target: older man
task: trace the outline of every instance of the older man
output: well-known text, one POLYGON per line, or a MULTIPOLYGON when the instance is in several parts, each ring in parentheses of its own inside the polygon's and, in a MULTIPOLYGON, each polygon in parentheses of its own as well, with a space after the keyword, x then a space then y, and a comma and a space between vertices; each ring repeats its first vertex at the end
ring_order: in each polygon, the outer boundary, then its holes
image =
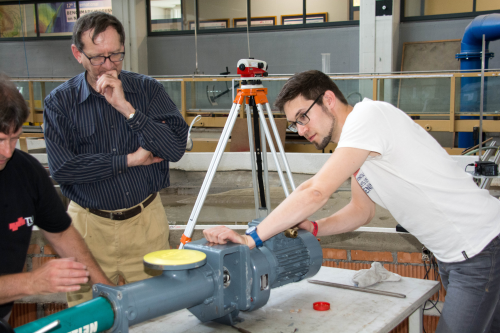
POLYGON ((0 317, 7 321, 14 301, 28 295, 75 291, 80 289, 80 284, 89 282, 111 284, 97 264, 78 231, 73 227, 46 171, 35 158, 22 151, 15 149, 16 144, 22 132, 22 126, 29 114, 26 103, 14 84, 4 75, 0 75, 0 237, 0 317), (30 272, 22 273, 32 231, 34 225, 39 227, 45 237, 63 259, 55 259, 30 272))
MULTIPOLYGON (((150 77, 122 70, 125 48, 124 26, 113 16, 99 11, 81 16, 74 26, 72 52, 77 61, 83 65, 85 71, 52 91, 45 101, 44 123, 50 171, 54 179, 60 184, 63 194, 71 200, 68 211, 75 225, 108 277, 116 284, 121 276, 128 283, 148 277, 143 266, 142 257, 149 252, 169 248, 168 238, 169 232, 168 222, 158 191, 169 185, 169 161, 178 161, 185 151, 188 127, 177 108, 160 83, 150 77)), ((70 307, 91 298, 90 286, 86 286, 87 293, 79 292, 67 295, 70 307)))

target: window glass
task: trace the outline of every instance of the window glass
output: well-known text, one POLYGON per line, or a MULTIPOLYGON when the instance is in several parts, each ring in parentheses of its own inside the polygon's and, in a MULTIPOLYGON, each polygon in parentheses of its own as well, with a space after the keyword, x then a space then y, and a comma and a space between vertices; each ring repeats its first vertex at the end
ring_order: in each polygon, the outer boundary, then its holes
MULTIPOLYGON (((38 4, 38 20, 40 36, 59 36, 72 35, 73 26, 77 19, 76 10, 76 1, 72 1, 70 2, 58 2, 38 4)), ((101 11, 112 14, 111 4, 111 0, 89 0, 87 1, 79 1, 79 12, 81 16, 94 11, 101 11)))
POLYGON ((352 12, 350 19, 353 20, 358 20, 359 22, 360 16, 360 0, 353 0, 351 7, 351 14, 352 12))
POLYGON ((87 1, 79 1, 79 15, 82 16, 88 13, 96 11, 100 11, 112 14, 112 0, 89 0, 87 1))
POLYGON ((35 24, 35 15, 34 17, 35 9, 34 4, 21 5, 15 4, 17 5, 0 5, 0 38, 8 38, 31 37, 36 37, 35 24))
POLYGON ((170 31, 175 31, 188 30, 189 22, 194 22, 195 18, 195 0, 151 0, 150 3, 151 27, 151 32, 170 31))
MULTIPOLYGON (((247 9, 246 0, 212 0, 208 1, 198 1, 199 17, 199 29, 220 29, 236 27, 246 27, 246 23, 247 9)), ((194 21, 191 24, 191 29, 194 29, 194 21)))
POLYGON ((250 0, 251 6, 251 26, 262 26, 283 25, 302 24, 303 6, 303 0, 276 0, 272 1, 264 0, 250 0))
MULTIPOLYGON (((338 22, 341 21, 349 21, 350 17, 350 0, 338 0, 334 1, 328 0, 306 0, 306 11, 307 15, 306 19, 306 23, 338 22)), ((359 12, 359 0, 357 2, 358 14, 359 12)))
POLYGON ((476 11, 484 11, 499 10, 500 8, 500 0, 476 0, 476 11))
POLYGON ((405 17, 417 16, 438 15, 459 13, 472 12, 473 10, 473 0, 405 0, 404 7, 405 5, 405 17))
POLYGON ((41 36, 71 35, 74 24, 77 18, 76 11, 76 2, 58 2, 54 3, 46 3, 38 4, 38 29, 41 36))

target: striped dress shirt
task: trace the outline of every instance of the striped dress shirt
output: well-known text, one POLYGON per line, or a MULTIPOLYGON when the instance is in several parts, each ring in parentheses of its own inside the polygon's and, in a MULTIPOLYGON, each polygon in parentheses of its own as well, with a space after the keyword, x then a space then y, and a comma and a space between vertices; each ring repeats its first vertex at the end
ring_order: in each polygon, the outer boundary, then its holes
POLYGON ((96 92, 88 83, 83 73, 69 80, 52 91, 45 100, 44 123, 45 138, 51 175, 60 185, 63 194, 83 207, 96 209, 113 210, 128 208, 138 204, 151 194, 169 186, 169 161, 177 161, 184 155, 188 131, 188 126, 161 84, 148 76, 121 70, 120 76, 126 100, 136 109, 133 119, 127 119, 109 104, 104 97, 96 92), (134 153, 140 147, 151 152, 156 156, 161 157, 164 161, 146 166, 127 167, 127 154, 134 153))

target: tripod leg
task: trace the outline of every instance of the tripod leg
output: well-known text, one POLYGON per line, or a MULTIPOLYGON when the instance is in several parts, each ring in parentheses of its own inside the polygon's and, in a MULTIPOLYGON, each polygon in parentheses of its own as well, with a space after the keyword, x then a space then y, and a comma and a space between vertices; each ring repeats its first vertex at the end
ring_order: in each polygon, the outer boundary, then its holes
POLYGON ((272 112, 269 103, 266 103, 266 108, 268 116, 272 129, 274 133, 275 137, 280 153, 283 163, 293 192, 295 190, 295 186, 292 175, 286 156, 283 146, 280 139, 278 130, 276 126, 272 112))
POLYGON ((230 112, 213 157, 202 185, 187 225, 181 240, 180 249, 183 248, 186 241, 191 239, 198 217, 208 192, 217 168, 221 159, 238 115, 239 104, 234 103, 230 112))
MULTIPOLYGON (((266 217, 271 211, 270 188, 269 183, 269 171, 267 155, 266 138, 266 134, 263 127, 262 123, 262 119, 260 115, 260 110, 259 113, 259 117, 261 120, 260 125, 260 129, 262 149, 262 157, 264 169, 265 196, 266 204, 266 217)), ((267 122, 266 124, 265 119, 264 117, 264 122, 267 126, 267 122)))
POLYGON ((256 169, 255 165, 256 161, 255 160, 255 156, 253 136, 252 123, 251 124, 252 118, 250 112, 250 107, 247 103, 246 108, 247 120, 248 130, 249 142, 250 154, 250 158, 252 173, 252 179, 253 183, 254 195, 256 217, 259 216, 259 200, 257 188, 258 188, 257 179, 256 169))
POLYGON ((257 217, 264 217, 268 215, 268 197, 266 197, 266 187, 264 183, 265 181, 263 175, 267 176, 267 166, 265 158, 266 157, 265 150, 265 137, 261 135, 263 133, 259 122, 259 117, 258 110, 256 105, 254 96, 249 96, 249 104, 252 109, 253 118, 252 118, 254 131, 255 153, 255 160, 257 171, 257 177, 259 200, 259 204, 260 204, 257 217), (264 144, 264 149, 262 149, 262 144, 264 144))
POLYGON ((266 137, 273 156, 278 174, 284 191, 287 198, 289 195, 288 188, 281 169, 281 166, 277 157, 277 156, 269 129, 266 122, 265 117, 263 110, 262 104, 258 104, 257 107, 259 111, 259 117, 265 133, 266 137))

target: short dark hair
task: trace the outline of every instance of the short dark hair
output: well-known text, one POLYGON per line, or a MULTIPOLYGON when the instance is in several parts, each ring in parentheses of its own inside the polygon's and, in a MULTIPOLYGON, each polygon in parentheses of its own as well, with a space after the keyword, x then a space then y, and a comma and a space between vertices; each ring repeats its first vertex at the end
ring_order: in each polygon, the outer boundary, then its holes
POLYGON ((91 40, 94 42, 94 39, 101 33, 105 31, 108 27, 112 27, 116 30, 120 37, 120 43, 124 46, 125 38, 125 34, 123 26, 119 20, 114 16, 104 12, 97 11, 86 14, 80 17, 76 22, 73 29, 73 36, 72 43, 76 46, 79 51, 83 50, 84 46, 82 40, 82 34, 87 31, 94 29, 91 40))
MULTIPOLYGON (((284 106, 287 102, 291 101, 300 95, 301 95, 308 100, 314 100, 321 94, 329 90, 333 92, 338 100, 344 104, 348 104, 347 100, 337 86, 327 75, 320 71, 316 70, 310 70, 295 74, 287 81, 278 95, 274 105, 281 111, 284 111, 284 106)), ((317 105, 323 105, 322 98, 317 101, 317 105)))
POLYGON ((7 75, 0 73, 0 132, 5 134, 16 133, 22 125, 27 119, 30 113, 28 109, 27 104, 15 85, 9 78, 7 75))

